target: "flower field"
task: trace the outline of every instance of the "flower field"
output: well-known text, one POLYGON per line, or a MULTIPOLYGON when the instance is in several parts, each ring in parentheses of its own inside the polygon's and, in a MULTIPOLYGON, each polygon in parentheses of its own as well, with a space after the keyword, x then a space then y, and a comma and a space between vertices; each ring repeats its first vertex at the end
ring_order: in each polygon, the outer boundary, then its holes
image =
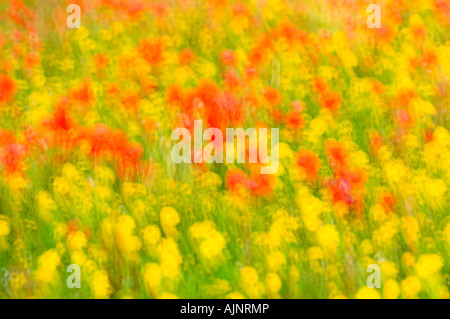
POLYGON ((165 0, 4 0, 0 2, 0 298, 445 298, 450 298, 450 3, 446 0, 379 0, 381 28, 368 28, 368 0, 165 0), (208 163, 194 151, 192 163, 175 163, 171 157, 173 129, 184 128, 193 133, 194 120, 203 120, 203 128, 260 128, 279 128, 277 173, 261 174, 262 162, 208 163), (67 6, 75 2, 81 9, 81 28, 69 28, 67 6), (68 265, 79 265, 81 288, 70 288, 68 265), (379 267, 380 287, 369 287, 370 266, 379 267))

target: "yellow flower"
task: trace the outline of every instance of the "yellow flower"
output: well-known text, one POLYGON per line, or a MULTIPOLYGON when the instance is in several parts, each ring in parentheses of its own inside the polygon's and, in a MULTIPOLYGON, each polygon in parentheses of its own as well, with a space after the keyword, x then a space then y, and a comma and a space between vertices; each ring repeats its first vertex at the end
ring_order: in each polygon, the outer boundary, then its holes
POLYGON ((253 299, 256 298, 260 298, 264 292, 264 287, 260 282, 258 276, 258 275, 255 269, 251 267, 243 267, 241 270, 241 284, 244 291, 248 297, 253 299))
POLYGON ((315 247, 310 247, 307 251, 308 258, 310 266, 314 272, 319 273, 323 271, 321 264, 320 266, 320 261, 324 259, 324 254, 321 248, 320 247, 314 246, 315 247))
POLYGON ((388 217, 384 208, 383 205, 379 204, 376 204, 372 206, 369 213, 374 220, 375 221, 380 222, 385 221, 388 217))
POLYGON ((427 115, 431 115, 435 114, 435 109, 433 105, 428 101, 423 100, 419 99, 414 99, 410 102, 409 106, 412 114, 415 118, 415 119, 420 121, 423 117, 427 115))
POLYGON ((178 247, 175 241, 171 238, 162 239, 158 246, 158 254, 162 271, 163 276, 170 279, 176 279, 181 276, 181 272, 182 256, 179 251, 178 247))
POLYGON ((350 50, 343 50, 341 54, 340 55, 341 60, 342 58, 343 65, 347 68, 352 68, 356 66, 357 66, 358 62, 357 58, 354 53, 350 50))
POLYGON ((5 220, 0 220, 0 237, 1 237, 9 235, 10 231, 10 227, 7 221, 5 220))
POLYGON ((145 284, 148 291, 150 295, 154 297, 158 296, 159 292, 159 288, 161 283, 162 278, 162 274, 161 267, 156 263, 149 263, 151 264, 146 264, 144 268, 144 273, 143 275, 145 284))
POLYGON ((219 297, 221 297, 228 293, 232 290, 232 287, 229 281, 222 279, 213 279, 215 280, 211 284, 207 286, 207 294, 219 297))
POLYGON ((407 173, 407 167, 406 167, 401 159, 398 159, 385 165, 384 170, 385 176, 388 182, 393 184, 398 183, 403 180, 407 173))
POLYGON ((59 277, 57 269, 61 262, 58 254, 55 249, 50 249, 40 256, 38 260, 38 268, 36 271, 36 279, 40 282, 48 284, 56 281, 59 277))
POLYGON ((407 252, 402 255, 402 260, 403 264, 407 267, 412 267, 415 263, 415 257, 409 252, 407 252))
POLYGON ((422 287, 420 281, 417 277, 413 276, 409 276, 401 282, 401 290, 402 294, 405 298, 412 299, 417 298, 417 294, 421 291, 422 287))
POLYGON ((96 270, 92 275, 92 281, 90 282, 90 286, 94 294, 94 297, 98 299, 102 299, 109 298, 113 290, 110 284, 107 272, 104 270, 96 270))
POLYGON ((366 286, 359 289, 355 296, 355 299, 379 299, 381 298, 379 293, 376 288, 370 288, 366 286))
POLYGON ((126 182, 127 183, 123 183, 121 191, 123 196, 125 200, 130 201, 131 201, 136 198, 139 197, 143 196, 147 194, 147 189, 145 185, 136 183, 126 182))
POLYGON ((316 246, 312 247, 310 247, 307 252, 308 256, 310 260, 320 260, 324 258, 323 252, 321 248, 316 246))
POLYGON ((102 186, 99 186, 95 187, 95 194, 97 198, 97 201, 103 204, 111 200, 113 194, 110 188, 102 186))
POLYGON ((24 178, 20 173, 14 172, 16 173, 10 174, 7 178, 7 179, 9 186, 13 189, 22 189, 27 187, 27 182, 24 178))
POLYGON ((270 271, 277 272, 280 268, 286 264, 286 257, 281 251, 277 250, 272 252, 271 252, 267 255, 266 262, 267 266, 270 271))
POLYGON ((222 179, 219 175, 212 172, 206 172, 201 175, 198 179, 200 183, 201 187, 206 188, 204 189, 217 190, 222 184, 222 179))
POLYGON ((444 259, 440 256, 436 254, 425 254, 420 256, 416 264, 415 265, 416 274, 421 278, 425 279, 430 277, 437 273, 444 265, 444 259))
POLYGON ((160 299, 179 299, 175 294, 167 292, 163 293, 157 298, 160 299))
POLYGON ((383 297, 386 299, 397 299, 400 293, 400 289, 398 284, 395 280, 391 279, 390 279, 385 283, 383 291, 383 297))
POLYGON ((52 213, 52 211, 56 210, 57 207, 50 194, 44 191, 39 191, 38 195, 37 193, 37 198, 38 212, 40 216, 43 220, 47 222, 51 222, 53 218, 52 213))
POLYGON ((160 220, 161 226, 166 236, 175 238, 178 236, 178 232, 176 228, 176 227, 180 221, 180 219, 179 215, 175 209, 171 207, 164 207, 161 209, 160 216, 160 220))
POLYGON ((215 224, 211 221, 205 221, 201 223, 196 223, 189 228, 189 231, 192 237, 193 238, 198 241, 201 255, 205 258, 212 260, 218 257, 220 257, 226 244, 225 240, 222 234, 215 229, 215 224))
POLYGON ((267 246, 271 248, 275 248, 281 245, 290 243, 294 243, 296 241, 296 237, 293 232, 298 229, 299 225, 297 217, 289 216, 287 212, 282 209, 280 209, 273 215, 274 221, 269 230, 266 236, 265 242, 267 246))
POLYGON ((394 262, 388 261, 383 261, 385 262, 381 263, 381 273, 383 277, 384 280, 389 278, 390 279, 394 279, 396 278, 399 271, 397 266, 394 262))
POLYGON ((418 140, 417 136, 411 133, 404 136, 405 144, 407 146, 410 148, 416 148, 420 147, 419 138, 418 140))
POLYGON ((337 231, 335 226, 330 224, 327 224, 320 228, 317 232, 317 238, 320 245, 321 245, 325 252, 329 253, 332 255, 336 255, 337 251, 338 246, 339 248, 340 239, 338 231, 337 231))
POLYGON ((80 266, 83 266, 87 259, 87 255, 81 250, 76 250, 71 253, 71 262, 80 266))
POLYGON ((200 246, 200 251, 204 257, 212 259, 218 257, 222 252, 225 246, 225 240, 223 236, 218 232, 216 232, 213 237, 211 237, 203 241, 200 246))
POLYGON ((311 120, 310 124, 305 132, 305 136, 307 140, 315 144, 318 143, 319 139, 327 130, 329 126, 328 126, 327 122, 323 118, 319 116, 311 120))
POLYGON ((119 217, 116 227, 116 239, 120 249, 123 251, 125 257, 132 259, 136 259, 137 257, 136 253, 141 249, 141 243, 138 237, 134 236, 133 234, 135 226, 135 222, 131 216, 127 215, 123 215, 119 217))
POLYGON ((302 187, 298 190, 296 201, 299 206, 301 211, 301 215, 307 229, 311 231, 316 231, 320 226, 320 222, 321 222, 319 217, 323 210, 324 210, 324 206, 323 202, 316 197, 312 195, 306 187, 302 187))
POLYGON ((147 246, 154 246, 160 241, 161 237, 161 232, 159 228, 157 226, 153 225, 149 225, 144 228, 143 232, 143 236, 144 242, 147 246))
POLYGON ((379 228, 374 231, 372 235, 374 243, 376 243, 378 246, 383 247, 389 246, 393 244, 393 240, 396 234, 398 233, 399 229, 399 220, 396 218, 392 218, 389 220, 379 228))
POLYGON ((410 245, 414 245, 418 240, 420 235, 420 227, 418 222, 416 218, 412 216, 407 216, 402 218, 404 229, 406 242, 410 245))
POLYGON ((87 240, 86 236, 83 232, 77 231, 73 232, 70 232, 67 236, 67 240, 69 248, 73 251, 79 250, 85 248, 87 244, 87 240))
POLYGON ((78 187, 82 187, 86 184, 86 180, 82 172, 79 171, 74 165, 70 163, 66 163, 63 167, 62 171, 62 175, 69 183, 73 183, 74 185, 78 187))
POLYGON ((288 144, 282 142, 278 144, 279 150, 279 159, 290 158, 294 155, 294 153, 291 148, 290 148, 288 144))
POLYGON ((338 217, 342 217, 346 216, 349 212, 349 210, 348 206, 344 201, 340 200, 334 204, 333 207, 333 208, 335 212, 338 217))
POLYGON ((435 200, 440 200, 444 198, 445 193, 446 193, 448 188, 447 187, 443 180, 439 179, 433 179, 429 178, 431 179, 427 179, 426 183, 424 186, 427 196, 428 196, 435 200))
POLYGON ((53 189, 54 193, 62 196, 70 193, 70 188, 69 184, 65 178, 61 177, 56 177, 53 183, 53 189))
POLYGON ((234 32, 238 34, 242 34, 246 28, 247 29, 249 27, 250 23, 248 19, 245 15, 240 14, 234 18, 231 24, 231 26, 234 32))
POLYGON ((359 251, 364 255, 370 255, 373 253, 374 249, 372 244, 370 240, 366 239, 362 241, 359 247, 359 251))
POLYGON ((446 226, 444 230, 444 239, 448 242, 446 243, 450 244, 450 221, 446 226))
POLYGON ((266 289, 268 294, 273 296, 277 295, 281 288, 282 284, 280 277, 275 273, 268 273, 266 279, 266 289))
POLYGON ((246 299, 244 295, 243 295, 239 292, 236 291, 234 292, 229 293, 226 297, 226 299, 246 299))

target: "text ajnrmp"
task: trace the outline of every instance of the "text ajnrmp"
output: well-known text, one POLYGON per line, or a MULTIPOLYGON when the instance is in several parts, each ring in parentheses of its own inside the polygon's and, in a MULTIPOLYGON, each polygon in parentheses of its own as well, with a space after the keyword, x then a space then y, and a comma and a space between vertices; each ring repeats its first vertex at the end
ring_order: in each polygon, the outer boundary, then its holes
POLYGON ((210 306, 194 305, 189 303, 185 306, 181 306, 180 313, 183 314, 204 314, 208 316, 211 316, 215 310, 219 312, 223 312, 224 314, 228 314, 232 316, 236 314, 264 314, 269 308, 269 304, 253 304, 249 303, 241 304, 227 304, 223 307, 219 308, 214 306, 210 306))

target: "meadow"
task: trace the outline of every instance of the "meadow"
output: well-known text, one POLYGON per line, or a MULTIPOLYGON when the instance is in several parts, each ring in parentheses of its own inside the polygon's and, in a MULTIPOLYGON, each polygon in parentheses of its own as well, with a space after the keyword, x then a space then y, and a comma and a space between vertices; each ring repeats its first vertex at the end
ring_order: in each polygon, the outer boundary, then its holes
POLYGON ((450 266, 450 3, 446 0, 380 0, 381 28, 368 28, 367 0, 173 0, 163 1, 141 0, 4 0, 0 2, 0 298, 387 298, 450 298, 450 266), (193 134, 195 120, 202 120, 204 128, 236 128, 279 128, 277 173, 261 174, 262 163, 237 162, 207 163, 193 151, 191 163, 176 163, 171 159, 173 129, 185 128, 193 134), (81 7, 81 28, 68 28, 66 7, 73 2, 81 7), (68 265, 80 266, 80 288, 68 288, 68 265), (380 266, 380 288, 368 288, 369 265, 380 266))

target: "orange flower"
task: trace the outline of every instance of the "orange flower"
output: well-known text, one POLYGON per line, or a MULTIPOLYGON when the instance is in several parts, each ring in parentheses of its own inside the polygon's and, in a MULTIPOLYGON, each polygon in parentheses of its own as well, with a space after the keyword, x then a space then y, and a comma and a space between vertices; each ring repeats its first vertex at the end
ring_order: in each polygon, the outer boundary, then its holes
POLYGON ((310 150, 302 150, 297 153, 296 158, 296 162, 299 167, 304 171, 308 180, 313 180, 317 179, 319 170, 320 170, 321 165, 320 160, 317 154, 314 152, 310 150))
POLYGON ((372 151, 372 153, 376 155, 383 144, 383 140, 381 135, 376 131, 372 131, 370 135, 370 147, 372 151))
POLYGON ((8 144, 4 149, 2 149, 0 154, 1 158, 1 162, 5 168, 7 173, 21 172, 21 163, 23 159, 26 155, 27 151, 24 145, 19 143, 8 144))
POLYGON ((394 194, 392 192, 388 192, 384 191, 383 192, 379 194, 377 201, 378 203, 382 205, 385 210, 386 213, 393 212, 397 201, 394 194))
POLYGON ((266 100, 273 106, 279 105, 281 103, 282 99, 282 97, 280 93, 275 88, 267 87, 263 90, 263 94, 266 100))
POLYGON ((235 56, 233 50, 223 50, 220 54, 221 61, 222 61, 224 65, 233 66, 235 66, 237 61, 235 56))
POLYGON ((234 16, 243 15, 249 17, 250 17, 250 14, 249 9, 248 9, 246 4, 241 2, 237 2, 233 4, 232 11, 234 16))
POLYGON ((17 91, 17 86, 13 78, 5 74, 0 74, 0 104, 4 104, 10 102, 12 98, 13 98, 17 91))
POLYGON ((184 98, 184 90, 181 84, 177 83, 174 83, 167 87, 165 97, 166 103, 170 105, 171 104, 181 104, 184 98))
POLYGON ((32 69, 40 64, 40 60, 38 55, 36 53, 30 52, 24 57, 23 61, 25 68, 30 69, 32 69))
POLYGON ((225 177, 225 183, 227 187, 230 191, 236 193, 243 189, 241 188, 246 188, 249 180, 248 176, 241 170, 239 169, 229 169, 226 174, 225 177))
POLYGON ((411 30, 416 41, 420 41, 426 38, 427 32, 426 28, 422 27, 412 27, 411 30))
POLYGON ((373 30, 376 35, 376 38, 386 43, 393 43, 391 42, 395 39, 396 33, 393 27, 389 27, 383 24, 382 23, 381 28, 374 28, 373 30))
POLYGON ((152 3, 151 7, 151 11, 159 18, 163 18, 167 16, 170 10, 167 4, 161 1, 162 2, 158 2, 152 3))
POLYGON ((68 96, 69 99, 72 103, 77 104, 80 106, 92 106, 95 102, 96 98, 94 92, 90 86, 87 82, 83 83, 77 87, 69 89, 68 96))
POLYGON ((397 111, 396 116, 396 121, 398 126, 403 130, 403 129, 407 129, 413 126, 414 125, 414 121, 407 110, 401 109, 397 111))
POLYGON ((91 147, 90 154, 93 158, 104 157, 108 158, 112 155, 117 165, 117 169, 120 176, 124 177, 126 173, 135 173, 141 167, 141 163, 140 159, 143 152, 142 146, 137 143, 133 143, 129 141, 124 131, 114 130, 103 124, 98 124, 92 128, 85 128, 79 135, 79 140, 88 140, 91 147))
POLYGON ((321 77, 315 77, 313 80, 313 84, 316 90, 321 93, 324 92, 328 91, 328 85, 326 81, 321 77))
POLYGON ((384 94, 386 89, 385 88, 384 84, 378 81, 372 81, 372 86, 375 93, 380 95, 384 94))
POLYGON ((292 129, 300 129, 304 127, 305 125, 305 121, 301 112, 297 111, 292 111, 285 115, 284 120, 288 127, 292 129))
POLYGON ((251 64, 255 66, 259 66, 259 65, 263 64, 265 58, 267 54, 266 54, 268 50, 273 50, 274 48, 272 40, 269 35, 266 34, 259 39, 253 48, 249 51, 248 55, 248 59, 251 64))
POLYGON ((283 119, 284 115, 282 111, 276 108, 273 108, 271 112, 271 115, 275 122, 278 123, 283 119))
POLYGON ((421 65, 426 69, 431 70, 437 67, 439 63, 438 60, 437 56, 435 52, 431 50, 427 50, 422 54, 421 61, 421 65))
POLYGON ((96 67, 100 69, 103 69, 107 67, 109 63, 109 61, 108 57, 104 54, 96 54, 94 57, 94 62, 96 67))
POLYGON ((264 55, 260 48, 256 47, 254 48, 252 48, 248 53, 248 59, 251 64, 257 66, 262 64, 263 63, 264 55))
POLYGON ((400 106, 404 106, 407 107, 412 99, 418 96, 416 92, 412 90, 401 90, 397 95, 396 101, 393 101, 393 103, 399 105, 396 107, 400 106))
POLYGON ((187 48, 182 50, 181 50, 178 56, 179 63, 183 66, 188 65, 196 60, 196 56, 192 49, 188 49, 187 48))
POLYGON ((286 22, 281 22, 273 31, 273 35, 278 38, 285 38, 288 42, 291 45, 298 41, 299 42, 303 44, 306 44, 308 40, 308 35, 307 31, 299 30, 295 24, 289 21, 286 22))
POLYGON ((260 170, 259 165, 255 165, 255 169, 253 170, 252 177, 249 184, 249 188, 252 194, 256 196, 264 196, 272 194, 273 190, 275 187, 277 181, 275 175, 271 174, 260 174, 260 170))
POLYGON ((350 180, 352 185, 352 189, 354 189, 361 190, 364 186, 368 179, 368 174, 363 168, 359 167, 356 167, 351 170, 350 175, 350 180))
POLYGON ((225 86, 228 90, 233 91, 239 90, 242 84, 242 80, 240 78, 238 73, 233 69, 231 69, 225 72, 224 71, 225 85, 225 86))
POLYGON ((65 131, 69 131, 72 127, 73 129, 74 125, 73 121, 70 116, 67 112, 63 107, 58 107, 54 112, 52 118, 44 122, 45 125, 55 131, 59 131, 60 130, 65 131))
POLYGON ((445 16, 446 20, 445 22, 449 23, 450 19, 450 3, 446 0, 434 0, 434 4, 437 12, 445 16))
POLYGON ((121 101, 122 105, 128 110, 135 112, 138 112, 141 100, 141 99, 137 93, 131 90, 126 90, 123 94, 121 101))
MULTIPOLYGON (((54 146, 58 145, 68 149, 72 148, 76 143, 76 130, 78 127, 72 119, 66 109, 67 105, 67 101, 63 99, 56 103, 55 110, 50 118, 44 120, 41 128, 45 130, 46 134, 42 135, 45 144, 48 144, 54 146)), ((38 141, 42 138, 32 138, 32 140, 36 140, 38 141)))
POLYGON ((113 96, 117 96, 120 92, 121 90, 119 84, 115 83, 106 83, 105 85, 105 89, 108 95, 113 96))
POLYGON ((323 108, 326 108, 333 112, 334 112, 338 111, 342 104, 342 100, 339 94, 335 92, 327 91, 320 96, 320 103, 323 108))
POLYGON ((1 147, 10 143, 16 142, 15 141, 16 139, 13 133, 7 130, 0 128, 0 147, 1 147))
POLYGON ((343 143, 342 142, 332 141, 327 141, 325 145, 326 149, 327 156, 329 164, 333 170, 337 173, 341 171, 343 169, 347 167, 348 155, 348 154, 343 143))
POLYGON ((163 56, 166 47, 164 42, 161 38, 157 38, 152 40, 146 39, 142 40, 139 45, 138 50, 144 60, 145 59, 150 65, 158 65, 163 62, 164 58, 163 56))
MULTIPOLYGON (((342 205, 348 208, 353 208, 361 217, 364 207, 363 194, 365 183, 367 182, 368 176, 367 172, 361 168, 356 168, 352 170, 345 169, 334 179, 327 182, 326 185, 330 190, 333 197, 333 201, 335 205, 335 209, 342 209, 342 205)), ((343 213, 337 212, 338 216, 343 213)))

